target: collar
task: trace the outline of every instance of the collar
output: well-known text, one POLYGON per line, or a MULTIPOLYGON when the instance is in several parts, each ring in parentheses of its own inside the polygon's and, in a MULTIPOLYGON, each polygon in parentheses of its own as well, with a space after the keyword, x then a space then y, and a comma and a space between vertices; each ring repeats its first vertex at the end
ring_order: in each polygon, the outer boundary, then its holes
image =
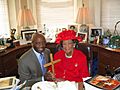
MULTIPOLYGON (((40 53, 36 52, 34 48, 32 47, 33 52, 34 52, 38 59, 39 59, 40 55, 40 53)), ((44 54, 43 51, 42 54, 44 54)))

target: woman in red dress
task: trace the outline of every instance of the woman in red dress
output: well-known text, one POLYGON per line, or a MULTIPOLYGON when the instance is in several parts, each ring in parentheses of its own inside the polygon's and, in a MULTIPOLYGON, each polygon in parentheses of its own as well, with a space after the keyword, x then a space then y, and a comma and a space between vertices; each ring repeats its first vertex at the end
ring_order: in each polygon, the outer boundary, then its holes
POLYGON ((78 82, 78 85, 79 89, 77 90, 82 90, 83 88, 83 79, 84 77, 88 77, 89 75, 87 63, 86 56, 79 50, 75 49, 75 44, 76 40, 81 41, 81 38, 80 37, 76 37, 76 32, 73 30, 67 30, 63 31, 57 35, 56 42, 57 43, 62 45, 62 50, 59 50, 56 54, 55 52, 54 59, 55 60, 61 59, 61 61, 55 64, 55 78, 59 79, 60 80, 66 80, 78 82))

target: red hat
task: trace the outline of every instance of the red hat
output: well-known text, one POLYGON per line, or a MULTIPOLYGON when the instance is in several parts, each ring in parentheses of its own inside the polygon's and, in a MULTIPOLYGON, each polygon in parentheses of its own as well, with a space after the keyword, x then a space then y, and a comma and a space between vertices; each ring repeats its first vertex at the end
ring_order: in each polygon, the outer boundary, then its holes
POLYGON ((65 30, 61 32, 57 35, 55 43, 59 44, 61 42, 59 41, 68 40, 78 40, 79 42, 83 40, 79 37, 76 37, 76 32, 73 30, 65 30))

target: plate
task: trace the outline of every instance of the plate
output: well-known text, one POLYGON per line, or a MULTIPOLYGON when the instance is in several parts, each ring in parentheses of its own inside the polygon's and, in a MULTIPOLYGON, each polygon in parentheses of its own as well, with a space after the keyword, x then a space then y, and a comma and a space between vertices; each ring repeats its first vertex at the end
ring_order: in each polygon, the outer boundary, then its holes
POLYGON ((55 90, 56 86, 54 82, 50 82, 44 81, 43 82, 39 82, 35 83, 32 87, 32 90, 55 90))
POLYGON ((60 90, 77 90, 77 84, 75 82, 65 81, 58 82, 57 85, 53 82, 43 81, 44 82, 38 82, 36 83, 32 86, 31 90, 57 90, 55 89, 60 90))

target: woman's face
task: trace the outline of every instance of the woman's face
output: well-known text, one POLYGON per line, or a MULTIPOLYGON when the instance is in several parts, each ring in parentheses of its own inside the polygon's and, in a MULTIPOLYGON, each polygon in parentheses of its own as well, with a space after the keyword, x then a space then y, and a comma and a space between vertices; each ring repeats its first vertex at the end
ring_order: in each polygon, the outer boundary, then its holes
POLYGON ((64 40, 62 44, 63 45, 63 49, 67 55, 72 55, 74 46, 74 44, 72 40, 64 40))

